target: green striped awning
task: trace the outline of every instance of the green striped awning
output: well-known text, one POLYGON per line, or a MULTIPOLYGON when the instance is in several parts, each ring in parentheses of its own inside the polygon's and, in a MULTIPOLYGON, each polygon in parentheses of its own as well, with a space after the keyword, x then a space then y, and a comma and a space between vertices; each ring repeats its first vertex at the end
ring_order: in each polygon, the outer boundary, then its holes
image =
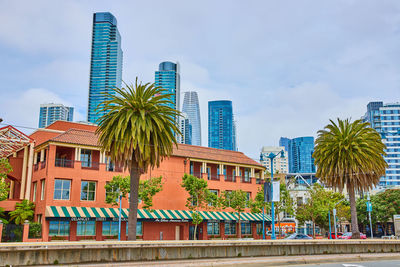
MULTIPOLYGON (((46 217, 61 218, 104 218, 109 219, 118 218, 119 214, 119 208, 79 207, 55 206, 46 206, 46 217)), ((154 210, 138 209, 138 219, 145 219, 178 220, 192 220, 192 211, 186 210, 154 210)), ((200 215, 207 221, 213 220, 220 221, 230 220, 237 221, 238 219, 238 213, 234 212, 206 211, 200 211, 200 215)), ((250 213, 242 212, 240 215, 242 221, 262 221, 262 214, 258 213, 250 213)), ((129 215, 129 209, 122 209, 122 218, 127 219, 129 215)), ((271 221, 271 216, 265 215, 265 221, 271 221)))

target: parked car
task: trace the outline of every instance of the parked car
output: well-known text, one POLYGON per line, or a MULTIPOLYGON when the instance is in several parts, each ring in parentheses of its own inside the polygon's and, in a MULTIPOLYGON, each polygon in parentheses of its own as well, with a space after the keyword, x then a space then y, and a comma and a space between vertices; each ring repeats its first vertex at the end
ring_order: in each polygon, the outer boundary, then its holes
MULTIPOLYGON (((340 232, 337 233, 337 238, 339 239, 341 235, 342 237, 343 233, 340 232)), ((331 233, 331 239, 336 239, 335 233, 331 233)))
POLYGON ((287 236, 289 237, 283 238, 286 239, 304 239, 306 240, 313 239, 313 238, 307 235, 298 233, 294 233, 294 234, 287 236))
MULTIPOLYGON (((352 233, 350 232, 346 232, 348 233, 344 233, 342 236, 338 236, 338 239, 351 239, 352 235, 352 233)), ((360 237, 361 239, 365 239, 367 238, 365 234, 361 233, 360 232, 360 237)))

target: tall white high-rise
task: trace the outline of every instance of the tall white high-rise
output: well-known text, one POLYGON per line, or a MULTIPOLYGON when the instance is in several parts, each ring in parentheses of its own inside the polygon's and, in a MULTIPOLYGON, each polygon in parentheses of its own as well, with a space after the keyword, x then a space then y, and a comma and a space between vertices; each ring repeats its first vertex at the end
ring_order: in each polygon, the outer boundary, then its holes
POLYGON ((192 145, 202 146, 201 145, 201 125, 200 112, 198 96, 197 92, 193 91, 187 91, 189 92, 185 92, 184 97, 182 112, 186 113, 188 119, 191 126, 192 133, 192 137, 191 139, 192 145))

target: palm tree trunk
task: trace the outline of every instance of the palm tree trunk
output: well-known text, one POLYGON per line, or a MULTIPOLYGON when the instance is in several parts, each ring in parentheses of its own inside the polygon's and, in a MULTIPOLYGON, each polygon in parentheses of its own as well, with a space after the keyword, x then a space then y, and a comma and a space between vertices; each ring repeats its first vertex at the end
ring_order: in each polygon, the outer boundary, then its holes
POLYGON ((351 217, 352 238, 353 239, 359 239, 360 237, 360 231, 359 233, 356 206, 355 191, 353 185, 349 185, 348 187, 348 191, 350 203, 351 217))
MULTIPOLYGON (((130 170, 130 190, 129 207, 128 230, 128 240, 136 240, 136 230, 137 220, 138 200, 138 195, 139 185, 140 175, 141 173, 138 167, 138 165, 136 161, 132 160, 132 162, 130 170)), ((134 159, 134 154, 133 157, 134 159)))

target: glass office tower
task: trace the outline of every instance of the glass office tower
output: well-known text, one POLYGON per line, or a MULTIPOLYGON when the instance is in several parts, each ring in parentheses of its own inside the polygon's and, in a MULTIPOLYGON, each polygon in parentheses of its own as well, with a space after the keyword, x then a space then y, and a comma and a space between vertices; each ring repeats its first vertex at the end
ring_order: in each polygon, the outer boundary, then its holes
POLYGON ((201 124, 200 113, 199 102, 197 92, 193 91, 188 91, 190 92, 185 92, 182 110, 183 113, 187 114, 187 117, 191 126, 191 144, 194 145, 201 146, 201 124))
POLYGON ((90 76, 89 87, 89 92, 88 111, 87 118, 89 122, 96 123, 103 113, 98 113, 96 110, 103 101, 109 99, 104 93, 116 94, 112 88, 121 86, 122 74, 122 61, 123 53, 121 47, 121 38, 117 26, 117 20, 110 12, 100 12, 93 15, 93 28, 91 54, 90 76))
POLYGON ((73 121, 73 116, 74 108, 72 107, 67 107, 61 104, 57 104, 52 103, 48 104, 41 104, 40 106, 39 123, 39 128, 44 128, 56 121, 59 120, 69 121, 73 121))
POLYGON ((159 70, 155 72, 155 85, 164 89, 164 94, 172 94, 171 99, 172 103, 169 106, 179 111, 180 105, 180 80, 179 67, 179 63, 175 63, 167 61, 159 64, 159 70))
POLYGON ((210 147, 229 150, 235 150, 234 129, 233 120, 232 101, 224 100, 218 101, 208 101, 208 146, 210 147))
POLYGON ((379 185, 384 187, 399 186, 400 184, 400 103, 384 104, 380 102, 370 102, 367 106, 367 111, 363 118, 363 120, 370 123, 372 128, 378 131, 381 135, 383 143, 387 146, 385 159, 388 164, 385 176, 381 177, 379 185))
POLYGON ((314 137, 301 137, 290 139, 285 137, 281 137, 279 141, 279 145, 284 148, 288 152, 289 170, 290 173, 315 173, 316 171, 312 155, 314 151, 314 137))

